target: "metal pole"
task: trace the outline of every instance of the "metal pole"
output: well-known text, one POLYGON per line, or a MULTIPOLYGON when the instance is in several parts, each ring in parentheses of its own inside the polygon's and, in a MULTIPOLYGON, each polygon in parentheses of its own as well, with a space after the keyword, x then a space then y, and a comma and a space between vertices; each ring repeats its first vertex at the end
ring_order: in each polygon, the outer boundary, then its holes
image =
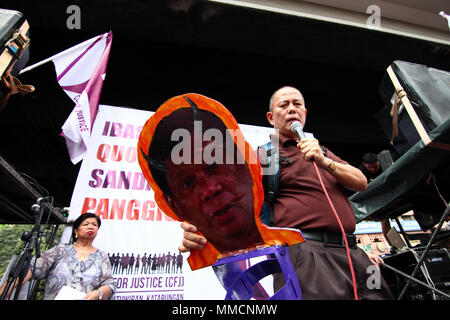
POLYGON ((401 300, 405 294, 408 287, 409 287, 411 280, 416 274, 418 270, 424 261, 427 254, 435 238, 437 233, 441 228, 443 223, 447 217, 449 213, 450 207, 450 202, 447 206, 446 209, 443 214, 437 227, 433 233, 423 253, 422 254, 420 259, 411 275, 411 278, 408 278, 408 280, 401 293, 398 298, 398 300, 401 300))

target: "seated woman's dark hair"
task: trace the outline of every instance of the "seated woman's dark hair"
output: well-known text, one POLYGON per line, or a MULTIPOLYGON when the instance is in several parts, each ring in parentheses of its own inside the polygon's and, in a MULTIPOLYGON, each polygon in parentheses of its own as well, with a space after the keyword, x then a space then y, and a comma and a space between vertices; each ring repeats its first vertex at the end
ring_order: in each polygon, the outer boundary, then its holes
POLYGON ((89 218, 94 218, 96 219, 98 224, 98 228, 100 228, 101 224, 101 220, 99 216, 93 213, 92 213, 86 212, 88 213, 82 213, 73 223, 72 234, 71 238, 73 243, 74 242, 76 241, 75 229, 76 231, 83 221, 89 218))

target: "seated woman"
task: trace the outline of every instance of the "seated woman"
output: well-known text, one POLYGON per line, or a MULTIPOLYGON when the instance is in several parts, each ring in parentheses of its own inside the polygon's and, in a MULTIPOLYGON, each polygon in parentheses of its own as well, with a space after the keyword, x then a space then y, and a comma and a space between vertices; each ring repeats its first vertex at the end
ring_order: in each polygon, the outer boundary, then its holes
MULTIPOLYGON (((32 261, 24 281, 25 282, 32 278, 38 280, 46 279, 44 296, 44 300, 54 300, 62 288, 66 286, 79 291, 85 294, 83 299, 88 300, 105 300, 111 298, 116 290, 116 284, 112 274, 110 262, 107 254, 92 245, 101 224, 100 218, 96 215, 92 213, 86 213, 79 216, 74 222, 72 236, 73 244, 66 245, 64 244, 58 245, 42 253, 40 257, 32 261)), ((0 288, 0 294, 3 292, 5 285, 0 288)))

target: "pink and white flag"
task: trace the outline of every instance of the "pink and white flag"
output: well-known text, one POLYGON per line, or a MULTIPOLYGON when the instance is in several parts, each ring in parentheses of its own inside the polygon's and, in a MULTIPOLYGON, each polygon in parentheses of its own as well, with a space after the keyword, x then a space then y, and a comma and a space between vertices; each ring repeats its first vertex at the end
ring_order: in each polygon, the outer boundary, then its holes
POLYGON ((61 87, 71 99, 75 102, 75 106, 73 110, 62 127, 62 134, 65 138, 71 161, 75 164, 82 160, 86 151, 92 128, 98 110, 98 106, 105 76, 111 48, 112 38, 112 33, 110 32, 98 36, 66 50, 50 58, 55 66, 57 76, 57 80, 61 87))
POLYGON ((31 70, 46 63, 50 62, 54 62, 58 82, 67 95, 74 101, 75 106, 62 128, 62 134, 65 138, 71 160, 75 164, 82 160, 86 152, 91 130, 98 110, 98 106, 110 53, 113 33, 109 32, 90 39, 55 55, 49 58, 27 67, 21 70, 20 74, 31 70))

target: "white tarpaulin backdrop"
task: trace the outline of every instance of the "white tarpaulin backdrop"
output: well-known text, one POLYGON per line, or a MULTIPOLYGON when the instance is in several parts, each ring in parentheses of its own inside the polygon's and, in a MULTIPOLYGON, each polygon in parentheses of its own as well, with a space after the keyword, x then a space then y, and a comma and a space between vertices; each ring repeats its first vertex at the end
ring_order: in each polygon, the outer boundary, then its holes
MULTIPOLYGON (((167 217, 156 205, 153 192, 148 185, 139 167, 136 148, 141 128, 153 112, 104 105, 100 105, 86 154, 82 163, 71 200, 69 220, 74 220, 83 212, 94 212, 102 218, 102 224, 94 245, 110 255, 113 267, 113 273, 118 285, 115 299, 153 299, 157 300, 182 299, 224 299, 226 293, 210 267, 192 272, 186 260, 189 254, 180 255, 177 249, 183 235, 179 223, 167 217)), ((274 129, 245 125, 240 125, 245 137, 254 148, 268 141, 269 134, 274 129)), ((65 233, 61 242, 68 242, 69 233, 65 233)))

